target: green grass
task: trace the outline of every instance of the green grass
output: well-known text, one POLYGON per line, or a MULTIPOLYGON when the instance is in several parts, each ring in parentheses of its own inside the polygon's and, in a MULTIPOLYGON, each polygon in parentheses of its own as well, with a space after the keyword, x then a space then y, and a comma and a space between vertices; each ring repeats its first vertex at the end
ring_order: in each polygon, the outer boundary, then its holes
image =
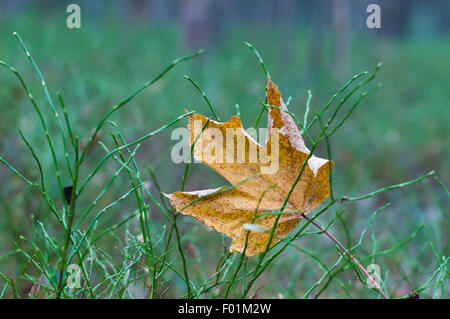
MULTIPOLYGON (((225 252, 230 240, 192 219, 175 213, 160 194, 184 188, 188 190, 223 185, 222 179, 201 164, 191 165, 184 184, 185 166, 170 163, 170 130, 163 129, 171 123, 175 127, 186 126, 184 107, 214 118, 214 110, 223 121, 236 114, 237 103, 245 127, 252 127, 263 108, 259 100, 264 95, 265 75, 254 55, 242 42, 247 39, 261 52, 268 70, 286 98, 292 96, 289 108, 302 125, 308 104, 310 122, 345 82, 332 78, 332 53, 326 42, 323 58, 312 80, 306 77, 307 33, 303 30, 293 31, 291 44, 281 42, 281 30, 259 30, 238 26, 226 33, 222 41, 202 55, 177 65, 167 74, 134 97, 133 92, 153 79, 175 58, 197 51, 179 46, 177 29, 163 25, 145 29, 143 20, 128 27, 116 22, 113 16, 97 23, 89 22, 79 31, 60 28, 62 16, 43 19, 37 14, 26 13, 1 20, 0 27, 4 44, 0 49, 0 59, 15 68, 24 79, 49 132, 48 139, 40 120, 16 76, 6 68, 0 68, 0 98, 2 111, 0 155, 20 176, 4 165, 0 168, 1 191, 0 254, 0 295, 4 297, 112 297, 117 298, 150 297, 195 297, 204 298, 254 296, 276 298, 329 297, 377 298, 380 294, 364 285, 366 278, 342 250, 305 219, 288 239, 259 257, 249 258, 225 252), (64 272, 72 261, 82 265, 82 289, 64 289, 64 272), (41 79, 14 36, 13 30, 19 33, 43 74, 49 91, 43 90, 41 79), (100 142, 91 149, 82 147, 100 124, 100 142), (64 186, 76 185, 68 200, 64 200, 64 186), (187 80, 184 75, 192 79, 208 100, 187 80), (111 108, 121 101, 129 102, 116 110, 111 108), (313 92, 308 103, 308 89, 313 92), (34 27, 39 19, 41 28, 34 27)), ((372 194, 374 190, 417 178, 432 170, 448 186, 448 107, 449 94, 445 87, 450 48, 448 39, 407 39, 383 44, 355 35, 351 67, 348 77, 373 68, 381 59, 384 64, 375 81, 368 83, 345 103, 328 129, 322 129, 336 110, 340 99, 370 75, 364 75, 349 87, 310 128, 311 141, 306 140, 317 156, 334 158, 333 197, 310 217, 328 230, 365 266, 374 263, 380 265, 384 282, 383 290, 389 297, 405 297, 415 292, 426 298, 446 297, 449 291, 445 281, 448 276, 448 194, 440 183, 431 177, 407 186, 372 194), (373 89, 379 81, 382 87, 362 100, 349 117, 345 116, 364 91, 373 89), (331 136, 334 126, 345 119, 345 123, 331 136), (371 194, 362 201, 357 196, 371 194)), ((258 125, 265 126, 264 115, 258 125)))

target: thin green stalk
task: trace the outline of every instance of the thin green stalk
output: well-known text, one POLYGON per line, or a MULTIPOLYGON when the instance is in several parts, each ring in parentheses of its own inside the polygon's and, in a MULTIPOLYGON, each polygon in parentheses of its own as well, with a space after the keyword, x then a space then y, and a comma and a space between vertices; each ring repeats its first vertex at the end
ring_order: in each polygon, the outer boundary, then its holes
POLYGON ((44 192, 46 191, 44 177, 42 166, 39 159, 36 154, 33 148, 27 140, 23 134, 21 130, 19 130, 19 133, 22 139, 32 154, 32 155, 35 160, 39 170, 40 174, 41 183, 42 191, 44 192))
MULTIPOLYGON (((167 239, 164 251, 165 252, 162 258, 161 267, 156 272, 161 273, 163 268, 166 264, 167 252, 168 252, 174 229, 175 229, 176 217, 179 215, 174 210, 170 208, 166 205, 164 196, 158 182, 153 170, 148 166, 148 170, 152 178, 153 182, 161 197, 160 198, 162 203, 165 207, 165 210, 156 200, 151 193, 148 193, 154 203, 157 204, 158 208, 163 212, 170 223, 170 227, 169 232, 168 239, 167 239), (172 213, 173 215, 172 219, 170 219, 166 211, 166 210, 172 213)), ((182 256, 185 254, 182 249, 179 245, 178 248, 182 256)), ((187 281, 185 277, 184 280, 188 286, 190 281, 187 281)), ((177 241, 177 245, 181 244, 181 241, 177 241)))
MULTIPOLYGON (((101 210, 99 212, 94 218, 93 220, 84 233, 82 237, 76 246, 75 250, 74 248, 75 253, 77 253, 87 236, 94 226, 96 221, 108 210, 119 203, 120 202, 127 198, 130 194, 134 192, 135 190, 136 189, 132 188, 124 194, 118 199, 105 207, 101 210)), ((139 187, 143 185, 137 185, 137 186, 136 190, 139 187)))
MULTIPOLYGON (((147 264, 146 266, 150 274, 151 270, 150 267, 151 263, 149 255, 152 257, 154 266, 153 265, 152 280, 152 296, 155 297, 156 295, 155 287, 156 275, 155 255, 154 254, 151 236, 150 232, 145 221, 145 216, 147 213, 143 199, 140 195, 132 174, 128 171, 128 175, 132 186, 135 190, 135 195, 139 210, 140 214, 139 216, 141 231, 143 237, 145 253, 145 256, 147 264)), ((113 133, 111 135, 117 148, 119 148, 120 144, 118 140, 113 133)), ((122 151, 119 151, 119 155, 123 163, 126 161, 122 151)), ((127 147, 127 153, 129 150, 127 147)))
MULTIPOLYGON (((248 240, 250 235, 250 231, 247 231, 244 246, 244 248, 241 254, 241 257, 239 261, 238 266, 234 273, 226 290, 225 296, 224 298, 226 299, 231 291, 233 285, 246 256, 245 255, 248 245, 248 240)), ((272 185, 267 188, 261 195, 258 201, 251 223, 255 223, 255 221, 258 215, 259 209, 260 204, 263 198, 269 190, 272 190, 275 186, 272 185)))
POLYGON ((65 154, 66 161, 69 173, 72 179, 74 179, 72 168, 69 157, 67 141, 65 135, 63 126, 59 115, 54 104, 50 94, 47 87, 46 82, 39 68, 35 62, 32 56, 26 47, 24 43, 18 33, 14 32, 14 36, 18 39, 21 46, 35 70, 39 77, 47 100, 56 119, 60 130, 63 145, 65 154))
POLYGON ((261 56, 259 52, 253 45, 248 42, 245 41, 244 44, 251 49, 254 54, 255 54, 259 61, 263 70, 267 77, 270 77, 269 73, 261 56))
MULTIPOLYGON (((260 256, 257 264, 255 268, 255 274, 249 284, 245 292, 245 296, 247 294, 253 283, 256 279, 257 272, 261 266, 263 260, 270 248, 275 234, 276 228, 278 226, 278 222, 282 215, 280 213, 275 219, 266 247, 264 251, 260 256)), ((285 208, 289 202, 289 199, 292 193, 299 181, 308 162, 312 155, 317 144, 314 144, 307 158, 306 158, 296 179, 292 185, 285 199, 281 208, 280 207, 280 212, 284 211, 285 208)))
MULTIPOLYGON (((91 173, 89 174, 81 185, 78 194, 81 194, 84 189, 89 182, 95 175, 106 161, 108 159, 116 153, 129 147, 139 143, 157 134, 176 123, 178 121, 194 113, 196 111, 192 111, 184 114, 178 117, 169 123, 163 126, 156 130, 151 132, 136 140, 120 147, 113 150, 105 156, 103 158, 97 165, 91 173)), ((81 164, 81 158, 79 162, 81 164)))
POLYGON ((70 122, 68 113, 67 109, 65 105, 64 99, 62 97, 61 93, 57 92, 57 94, 61 107, 63 111, 65 121, 66 125, 69 135, 70 140, 75 151, 77 148, 76 138, 77 140, 78 138, 78 137, 74 135, 70 122))
MULTIPOLYGON (((288 193, 280 210, 282 213, 289 202, 294 208, 296 206, 288 201, 293 191, 300 180, 304 170, 309 160, 312 156, 316 147, 318 144, 318 142, 327 129, 323 128, 316 141, 313 145, 308 156, 305 160, 296 179, 290 189, 288 193)), ((269 250, 271 246, 278 222, 282 215, 280 213, 276 218, 273 225, 265 251, 261 255, 255 268, 255 276, 264 258, 269 250)), ((256 279, 254 275, 248 287, 245 292, 245 296, 247 294, 251 286, 256 279)), ((305 216, 302 212, 303 218, 305 216)))
POLYGON ((413 184, 417 183, 435 174, 434 170, 426 174, 413 180, 398 184, 394 185, 393 185, 379 189, 367 194, 359 196, 349 197, 342 197, 341 200, 350 201, 355 201, 365 199, 374 196, 379 193, 395 189, 404 187, 413 184))
POLYGON ((434 178, 439 184, 446 194, 448 196, 450 196, 450 192, 449 191, 446 187, 444 183, 436 176, 434 176, 434 178))
POLYGON ((55 216, 58 222, 59 222, 65 232, 65 226, 64 222, 60 216, 52 200, 48 195, 47 193, 43 192, 43 191, 40 185, 29 180, 20 173, 14 167, 1 157, 0 158, 0 162, 1 162, 9 169, 21 179, 30 186, 37 189, 50 209, 51 211, 55 216))
MULTIPOLYGON (((406 182, 394 185, 380 189, 365 195, 354 197, 348 197, 344 196, 331 201, 323 208, 312 218, 310 218, 304 226, 299 229, 295 235, 286 238, 279 243, 285 243, 281 248, 264 263, 259 272, 255 272, 255 275, 252 279, 247 288, 242 296, 243 299, 245 297, 254 281, 256 280, 272 261, 288 247, 290 242, 296 239, 310 223, 327 210, 331 206, 336 202, 346 200, 350 201, 359 200, 371 197, 381 192, 387 191, 416 183, 434 174, 434 171, 416 179, 406 182)), ((412 238, 408 238, 405 242, 400 243, 401 246, 412 238)), ((419 229, 414 233, 416 234, 419 229)), ((380 254, 387 253, 385 252, 380 254)), ((396 249, 396 247, 392 249, 396 249)))
POLYGON ((80 217, 76 225, 75 224, 75 229, 79 229, 79 228, 81 224, 88 215, 90 212, 106 192, 120 173, 122 171, 135 155, 140 146, 140 144, 138 144, 135 148, 133 152, 130 156, 125 165, 119 168, 110 178, 108 182, 101 192, 100 193, 90 205, 87 209, 80 217))
MULTIPOLYGON (((325 106, 316 114, 311 122, 305 129, 306 133, 311 128, 318 119, 330 106, 341 93, 346 90, 348 86, 349 86, 355 81, 362 76, 368 74, 368 73, 369 72, 365 71, 353 76, 338 92, 333 95, 333 96, 325 106)), ((367 82, 361 82, 358 87, 359 87, 365 83, 367 82)))
MULTIPOLYGON (((325 131, 324 135, 325 135, 326 146, 327 150, 328 163, 329 171, 329 187, 330 197, 333 202, 334 199, 333 186, 333 182, 332 159, 331 148, 331 144, 329 139, 330 135, 325 131)), ((319 118, 319 123, 322 129, 322 130, 326 130, 326 128, 323 124, 320 115, 319 118)))
MULTIPOLYGON (((345 102, 361 87, 374 79, 378 71, 381 67, 383 63, 378 63, 375 69, 371 75, 370 77, 356 85, 339 103, 331 116, 325 126, 329 127, 331 123, 337 115, 339 111, 345 102)), ((360 99, 364 98, 367 94, 368 93, 363 93, 360 99)), ((356 107, 359 103, 359 101, 357 101, 354 106, 356 109, 356 107)), ((342 123, 344 122, 346 118, 340 122, 342 123)))
POLYGON ((61 270, 59 280, 57 298, 58 299, 60 298, 62 291, 64 287, 63 280, 64 274, 66 270, 67 252, 70 240, 72 233, 72 226, 74 218, 75 212, 75 206, 77 194, 79 171, 78 159, 79 155, 78 150, 78 141, 76 141, 75 154, 75 170, 73 176, 73 183, 72 188, 69 205, 69 209, 68 220, 62 254, 61 270))
POLYGON ((174 221, 173 223, 176 235, 177 242, 179 251, 182 259, 182 263, 184 274, 186 280, 187 292, 187 297, 191 299, 191 283, 189 279, 189 273, 187 269, 187 265, 185 255, 183 251, 181 242, 181 238, 177 223, 176 222, 176 218, 179 216, 177 215, 174 216, 174 221))
POLYGON ((254 129, 256 129, 258 126, 260 120, 265 110, 267 110, 266 103, 268 101, 264 102, 260 99, 260 103, 262 104, 262 107, 260 112, 257 117, 254 125, 254 129))
POLYGON ((190 159, 193 153, 194 148, 196 143, 200 136, 203 132, 209 123, 211 119, 207 119, 207 120, 203 126, 201 131, 194 140, 193 144, 191 145, 190 152, 190 156, 189 160, 186 164, 185 169, 182 180, 180 190, 181 192, 184 191, 185 184, 190 163, 190 159))
MULTIPOLYGON (((270 257, 266 261, 260 268, 261 268, 258 272, 256 268, 253 271, 253 276, 243 293, 241 298, 245 298, 254 282, 264 271, 271 262, 289 246, 292 241, 296 240, 299 236, 310 223, 308 220, 295 234, 280 241, 279 244, 285 243, 284 244, 281 249, 280 249, 270 257)), ((331 207, 337 200, 330 202, 315 215, 312 219, 313 220, 317 218, 331 207)))
POLYGON ((52 140, 50 134, 43 116, 41 111, 34 98, 29 91, 27 86, 19 72, 14 68, 10 66, 3 61, 0 61, 0 65, 3 66, 9 70, 14 74, 15 74, 22 86, 33 106, 40 120, 41 125, 44 131, 46 138, 48 144, 51 152, 53 163, 55 167, 55 172, 57 179, 58 184, 61 198, 65 209, 66 207, 66 203, 64 199, 64 194, 59 166, 52 140))
POLYGON ((83 152, 80 158, 80 165, 84 160, 86 155, 93 141, 96 137, 98 133, 108 118, 114 113, 136 97, 138 94, 156 82, 160 79, 177 64, 195 57, 203 53, 203 49, 196 52, 196 53, 189 55, 173 60, 166 68, 155 77, 151 80, 145 83, 139 88, 135 91, 129 96, 111 108, 100 120, 95 129, 93 134, 91 135, 83 152))
POLYGON ((209 107, 217 121, 221 122, 214 108, 211 104, 205 92, 201 89, 197 83, 188 76, 184 74, 184 78, 188 80, 198 91, 202 96, 205 101, 209 107))
POLYGON ((363 99, 369 94, 381 87, 381 84, 379 83, 372 89, 368 91, 362 93, 361 95, 355 102, 352 106, 350 110, 344 115, 342 119, 334 128, 331 132, 326 135, 329 136, 333 135, 336 131, 336 130, 340 128, 347 119, 356 108, 363 99))
POLYGON ((336 238, 314 221, 309 219, 305 214, 303 217, 314 225, 330 238, 342 251, 356 264, 360 271, 362 271, 366 277, 367 278, 372 281, 373 284, 376 289, 377 290, 383 295, 385 299, 389 299, 389 298, 384 292, 381 287, 375 279, 369 274, 364 266, 341 244, 336 238))
MULTIPOLYGON (((303 127, 306 127, 308 124, 308 116, 310 109, 310 105, 312 97, 312 93, 311 90, 308 90, 308 96, 306 104, 306 110, 305 108, 303 127)), ((301 134, 303 134, 302 132, 301 134)))

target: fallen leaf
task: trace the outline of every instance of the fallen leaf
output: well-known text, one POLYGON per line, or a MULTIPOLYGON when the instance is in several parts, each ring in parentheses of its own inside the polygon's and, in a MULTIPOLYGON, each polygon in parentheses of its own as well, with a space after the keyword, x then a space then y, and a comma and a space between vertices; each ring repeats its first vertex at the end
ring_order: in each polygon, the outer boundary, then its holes
MULTIPOLYGON (((293 185, 310 153, 291 115, 281 110, 287 110, 277 86, 268 77, 267 92, 267 103, 276 107, 269 107, 267 140, 264 146, 256 142, 243 128, 239 117, 232 117, 228 122, 220 123, 198 114, 189 115, 190 143, 194 143, 193 156, 209 166, 231 183, 232 187, 226 187, 188 192, 177 192, 166 195, 175 209, 183 214, 191 216, 218 231, 232 238, 231 252, 245 252, 249 256, 257 255, 265 250, 275 221, 293 185), (227 140, 230 128, 234 135, 227 140), (249 233, 246 249, 246 239, 249 233)), ((311 156, 279 219, 271 245, 283 238, 298 224, 303 214, 307 214, 319 206, 329 195, 329 164, 327 160, 311 156)))

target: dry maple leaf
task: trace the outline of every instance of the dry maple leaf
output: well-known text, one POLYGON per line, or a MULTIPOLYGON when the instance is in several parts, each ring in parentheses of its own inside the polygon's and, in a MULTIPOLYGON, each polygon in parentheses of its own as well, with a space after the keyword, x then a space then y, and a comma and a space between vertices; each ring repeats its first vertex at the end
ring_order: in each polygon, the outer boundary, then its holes
MULTIPOLYGON (((268 77, 267 92, 267 103, 276 107, 270 107, 268 121, 267 141, 265 146, 258 144, 242 127, 240 117, 232 117, 226 124, 210 120, 199 114, 192 114, 189 118, 190 142, 194 143, 193 156, 209 166, 231 183, 234 187, 226 187, 188 192, 177 192, 166 195, 175 209, 183 214, 191 216, 218 231, 232 238, 231 252, 245 252, 249 256, 257 255, 265 250, 275 221, 310 152, 307 148, 291 115, 281 110, 287 110, 277 86, 268 77), (231 141, 220 137, 229 135, 230 128, 233 133, 231 141), (221 156, 227 160, 216 160, 221 156), (255 149, 257 157, 251 154, 255 149), (278 168, 271 171, 270 166, 278 168), (246 236, 249 234, 246 247, 246 236)), ((311 156, 303 171, 300 179, 291 194, 278 221, 271 245, 285 237, 299 222, 303 215, 318 207, 329 195, 329 164, 327 160, 311 156)))

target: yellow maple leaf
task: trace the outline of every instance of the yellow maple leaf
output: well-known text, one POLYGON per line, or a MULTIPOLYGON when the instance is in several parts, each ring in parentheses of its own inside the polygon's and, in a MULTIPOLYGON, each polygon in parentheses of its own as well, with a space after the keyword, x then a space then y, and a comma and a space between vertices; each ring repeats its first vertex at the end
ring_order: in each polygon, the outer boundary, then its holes
POLYGON ((194 158, 201 161, 209 166, 231 183, 232 187, 226 187, 188 192, 177 192, 166 195, 175 209, 183 214, 191 216, 218 231, 232 238, 230 252, 245 252, 249 256, 257 255, 266 249, 274 224, 281 209, 284 208, 278 221, 271 245, 288 235, 291 230, 296 227, 303 215, 317 208, 329 195, 329 164, 327 160, 311 156, 304 168, 301 177, 285 203, 287 197, 310 153, 305 144, 291 115, 282 110, 287 110, 277 86, 268 77, 267 101, 270 106, 268 118, 267 141, 264 146, 256 142, 243 128, 239 117, 232 117, 228 122, 222 123, 211 120, 199 114, 191 114, 189 118, 190 143, 194 144, 193 153, 194 158))

